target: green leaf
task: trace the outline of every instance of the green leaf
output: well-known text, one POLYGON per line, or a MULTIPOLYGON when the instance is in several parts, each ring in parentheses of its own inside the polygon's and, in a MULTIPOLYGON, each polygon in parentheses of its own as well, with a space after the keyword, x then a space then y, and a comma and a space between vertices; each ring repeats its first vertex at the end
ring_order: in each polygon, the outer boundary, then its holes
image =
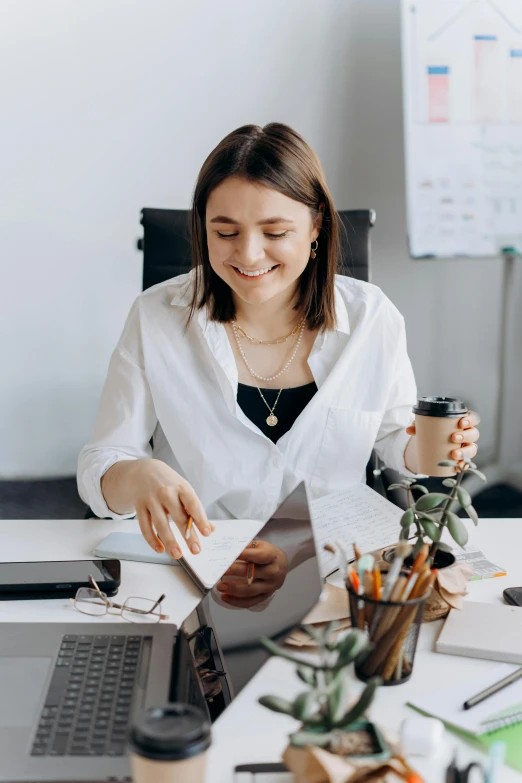
POLYGON ((368 681, 367 685, 357 703, 352 707, 350 711, 343 716, 336 725, 340 725, 346 728, 359 719, 370 706, 374 698, 377 688, 382 682, 381 678, 375 677, 368 681))
POLYGON ((291 715, 293 706, 289 701, 277 696, 269 695, 260 697, 258 700, 261 705, 275 712, 291 715))
POLYGON ((475 526, 477 526, 479 521, 479 519, 478 515, 476 511, 472 505, 470 505, 465 508, 465 510, 467 514, 472 520, 475 526))
POLYGON ((451 546, 445 542, 439 542, 438 545, 438 550, 450 553, 454 552, 451 546))
POLYGON ((456 467, 458 466, 458 462, 451 460, 443 460, 438 462, 439 467, 440 466, 449 467, 456 467))
POLYGON ((409 537, 410 532, 410 528, 408 527, 403 527, 400 532, 399 537, 399 541, 407 541, 409 537))
POLYGON ((442 481, 442 485, 449 487, 455 487, 457 483, 456 479, 451 478, 447 478, 442 481))
POLYGON ((447 512, 447 527, 454 541, 462 547, 464 547, 468 540, 468 532, 463 522, 457 515, 452 512, 447 512))
POLYGON ((472 505, 472 501, 471 497, 467 491, 462 487, 457 487, 457 493, 458 499, 462 507, 465 508, 472 505))
POLYGON ((343 668, 339 672, 336 678, 336 688, 328 695, 328 708, 331 721, 336 724, 344 715, 349 696, 351 682, 349 677, 347 668, 343 668))
POLYGON ((414 512, 412 508, 408 508, 401 517, 400 524, 403 528, 407 527, 409 528, 414 521, 414 512))
POLYGON ((423 537, 424 536, 420 535, 417 540, 414 546, 412 551, 411 556, 414 560, 417 555, 422 547, 424 543, 423 537))
POLYGON ((302 659, 296 657, 291 653, 282 648, 267 637, 262 637, 261 642, 270 653, 277 656, 291 661, 294 663, 299 664, 304 663, 302 659))
POLYGON ((354 661, 368 645, 368 639, 366 633, 358 629, 352 629, 341 641, 337 648, 339 653, 338 659, 335 668, 338 669, 354 661))
POLYGON ((480 478, 485 482, 487 482, 487 478, 486 477, 480 470, 476 469, 472 469, 468 472, 471 472, 478 476, 480 478))
POLYGON ((314 669, 304 665, 299 665, 297 668, 297 674, 302 681, 309 685, 313 687, 316 685, 314 669))
POLYGON ((423 511, 428 510, 434 508, 444 502, 448 500, 448 495, 441 493, 430 493, 423 496, 416 501, 415 507, 417 511, 423 511))
POLYGON ((413 484, 411 488, 413 491, 413 489, 417 489, 421 491, 424 494, 428 494, 428 489, 422 485, 418 484, 413 484))
POLYGON ((395 484, 390 484, 388 487, 389 490, 404 490, 408 489, 408 485, 393 483, 395 484))
POLYGON ((421 525, 425 532, 428 536, 434 543, 440 541, 441 531, 437 525, 431 520, 422 517, 420 520, 421 525))
POLYGON ((294 701, 292 707, 292 716, 298 720, 304 723, 318 713, 319 709, 318 694, 317 690, 310 690, 299 694, 294 701))
POLYGON ((326 747, 330 744, 331 738, 331 733, 318 733, 302 730, 289 735, 290 742, 292 746, 302 748, 311 745, 322 747, 326 747))

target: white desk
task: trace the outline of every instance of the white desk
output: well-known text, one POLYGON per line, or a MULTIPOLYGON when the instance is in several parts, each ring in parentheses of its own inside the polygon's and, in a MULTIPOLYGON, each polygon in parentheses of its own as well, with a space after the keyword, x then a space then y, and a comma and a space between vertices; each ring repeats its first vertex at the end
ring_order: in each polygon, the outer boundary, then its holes
MULTIPOLYGON (((257 697, 268 692, 292 698, 304 685, 293 675, 291 664, 278 659, 269 661, 213 727, 213 743, 210 754, 207 783, 232 783, 234 765, 249 762, 278 761, 285 746, 287 735, 297 724, 289 717, 272 713, 257 704, 257 697)), ((42 521, 0 520, 1 560, 26 561, 88 558, 95 545, 117 526, 119 530, 138 532, 137 523, 132 520, 121 523, 105 520, 42 521)), ((398 687, 380 688, 372 709, 373 717, 385 726, 395 730, 403 718, 413 714, 404 704, 414 694, 433 691, 437 686, 459 682, 495 665, 491 662, 432 653, 433 644, 442 624, 438 622, 423 625, 414 666, 414 675, 408 683, 398 687)), ((481 547, 495 564, 506 568, 509 576, 470 583, 468 601, 502 602, 502 589, 522 584, 522 570, 519 559, 522 546, 522 519, 484 519, 472 534, 474 544, 481 547)), ((143 595, 154 597, 166 592, 165 610, 173 623, 181 623, 196 606, 200 597, 199 591, 179 567, 123 562, 120 596, 143 595)), ((57 620, 89 622, 89 618, 75 611, 70 601, 0 602, 0 621, 57 620)), ((461 762, 482 757, 481 753, 448 733, 445 755, 437 760, 411 760, 414 767, 425 776, 426 783, 442 783, 444 766, 454 748, 458 747, 461 762)), ((521 783, 522 775, 507 767, 501 773, 500 783, 521 783)))

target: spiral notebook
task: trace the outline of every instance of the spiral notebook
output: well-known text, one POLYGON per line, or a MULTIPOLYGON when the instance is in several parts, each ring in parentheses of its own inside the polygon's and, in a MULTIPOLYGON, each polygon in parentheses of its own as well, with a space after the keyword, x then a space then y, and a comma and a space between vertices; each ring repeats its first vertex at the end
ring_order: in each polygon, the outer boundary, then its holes
POLYGON ((409 706, 427 715, 439 718, 447 727, 463 738, 480 745, 486 750, 496 741, 506 742, 506 763, 522 772, 522 680, 517 681, 468 710, 463 709, 463 702, 506 676, 519 667, 508 664, 501 664, 491 668, 475 678, 416 698, 409 702, 409 706))

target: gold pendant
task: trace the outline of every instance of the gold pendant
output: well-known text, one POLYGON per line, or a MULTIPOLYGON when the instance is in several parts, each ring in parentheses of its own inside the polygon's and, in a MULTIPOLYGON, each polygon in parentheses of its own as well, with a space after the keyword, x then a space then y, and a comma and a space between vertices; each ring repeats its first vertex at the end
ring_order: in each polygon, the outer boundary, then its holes
POLYGON ((269 426, 275 426, 278 422, 278 420, 276 416, 272 414, 267 417, 266 422, 269 426))

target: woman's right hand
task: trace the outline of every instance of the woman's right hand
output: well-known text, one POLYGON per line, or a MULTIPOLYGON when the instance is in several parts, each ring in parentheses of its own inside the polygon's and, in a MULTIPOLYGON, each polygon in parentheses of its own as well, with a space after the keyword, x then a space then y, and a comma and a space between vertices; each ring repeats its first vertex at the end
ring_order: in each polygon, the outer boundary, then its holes
MULTIPOLYGON (((145 540, 158 554, 166 550, 175 559, 181 558, 182 552, 172 532, 169 520, 169 515, 184 537, 189 516, 194 519, 187 543, 192 553, 197 555, 201 550, 196 530, 206 537, 214 530, 214 525, 208 520, 202 504, 189 482, 162 461, 150 458, 145 458, 129 462, 125 472, 126 496, 136 510, 140 528, 145 540)), ((105 495, 103 482, 106 478, 110 486, 111 471, 118 466, 117 462, 102 478, 102 491, 105 495)))

